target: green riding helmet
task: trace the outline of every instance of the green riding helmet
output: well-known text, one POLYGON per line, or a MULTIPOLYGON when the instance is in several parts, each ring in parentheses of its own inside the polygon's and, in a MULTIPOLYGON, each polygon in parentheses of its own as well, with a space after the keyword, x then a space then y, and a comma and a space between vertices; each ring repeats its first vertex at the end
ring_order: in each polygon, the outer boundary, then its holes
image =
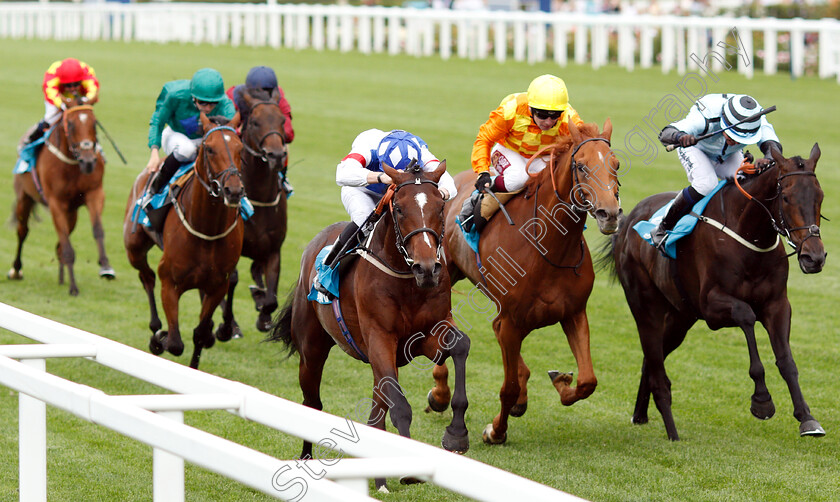
POLYGON ((204 68, 197 71, 193 76, 190 83, 190 91, 193 98, 200 101, 211 102, 219 102, 224 98, 225 94, 223 79, 220 73, 214 69, 204 68))

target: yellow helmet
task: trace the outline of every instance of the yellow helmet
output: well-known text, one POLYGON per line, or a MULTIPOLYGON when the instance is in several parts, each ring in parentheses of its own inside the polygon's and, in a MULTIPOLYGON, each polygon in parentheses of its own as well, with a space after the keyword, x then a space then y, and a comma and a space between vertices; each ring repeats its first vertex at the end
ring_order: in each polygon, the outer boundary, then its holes
POLYGON ((567 89, 564 81, 558 77, 549 74, 545 74, 534 79, 530 84, 527 93, 527 98, 529 107, 542 110, 557 111, 562 111, 567 108, 569 102, 567 89))

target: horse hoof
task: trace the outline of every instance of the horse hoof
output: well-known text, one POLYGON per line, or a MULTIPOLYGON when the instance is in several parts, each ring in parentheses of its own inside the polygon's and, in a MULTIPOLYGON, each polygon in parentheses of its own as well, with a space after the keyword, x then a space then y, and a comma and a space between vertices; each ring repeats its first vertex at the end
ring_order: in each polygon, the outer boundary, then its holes
POLYGON ((494 438, 494 432, 492 422, 486 426, 483 432, 482 437, 485 444, 492 445, 504 444, 506 441, 506 433, 500 438, 494 438))
MULTIPOLYGON (((226 324, 220 324, 215 333, 215 339, 222 342, 226 342, 232 339, 236 339, 243 338, 243 333, 235 320, 228 325, 226 324)), ((204 347, 209 348, 209 345, 204 347)))
POLYGON ((272 327, 272 323, 271 316, 267 314, 259 313, 256 323, 256 329, 261 332, 269 332, 272 327))
POLYGON ((216 337, 211 335, 212 336, 208 336, 205 340, 202 340, 201 344, 202 348, 208 349, 212 347, 215 343, 216 341, 216 337))
POLYGON ((520 417, 524 415, 527 409, 527 402, 520 404, 516 404, 510 409, 509 415, 513 417, 520 417))
POLYGON ((761 401, 757 401, 754 397, 751 402, 750 412, 757 418, 761 420, 765 420, 769 419, 773 417, 775 413, 775 407, 771 398, 763 402, 761 401))
POLYGON ((631 423, 637 425, 643 425, 648 423, 648 417, 646 416, 638 416, 634 415, 631 419, 631 423))
POLYGON ((249 288, 250 293, 255 304, 255 309, 259 312, 264 301, 266 294, 265 288, 261 288, 255 285, 250 285, 249 288))
POLYGON ((164 331, 159 331, 155 336, 160 335, 160 339, 163 346, 168 351, 173 355, 177 357, 183 354, 184 346, 183 342, 179 340, 175 344, 166 343, 170 341, 168 337, 168 332, 164 331))
POLYGON ((149 348, 150 352, 155 355, 161 355, 164 351, 164 349, 160 339, 165 336, 165 332, 158 331, 150 337, 149 348))
POLYGON ((9 270, 7 274, 7 278, 11 280, 22 280, 23 276, 22 272, 13 268, 9 270))
POLYGON ((801 423, 799 429, 801 437, 809 436, 814 437, 820 437, 825 436, 825 431, 816 420, 812 419, 811 420, 807 420, 801 423))
POLYGON ((573 372, 561 372, 557 370, 548 370, 548 375, 553 385, 558 388, 562 386, 568 386, 572 384, 573 380, 573 372))
POLYGON ((464 434, 463 436, 457 436, 446 430, 442 439, 441 446, 446 450, 458 454, 465 454, 469 449, 469 441, 468 434, 464 434))
POLYGON ((99 274, 100 278, 103 278, 108 280, 112 280, 116 278, 115 272, 114 269, 110 268, 100 269, 99 274))
POLYGON ((436 402, 433 396, 433 389, 428 392, 427 396, 428 406, 425 410, 426 413, 432 412, 432 411, 440 413, 448 409, 449 405, 448 401, 447 403, 440 404, 436 402))

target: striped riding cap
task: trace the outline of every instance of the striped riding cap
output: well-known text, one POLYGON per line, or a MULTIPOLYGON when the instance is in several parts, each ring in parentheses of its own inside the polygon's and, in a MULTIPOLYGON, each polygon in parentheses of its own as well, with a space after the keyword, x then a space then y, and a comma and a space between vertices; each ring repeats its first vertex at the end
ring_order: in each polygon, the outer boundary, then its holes
POLYGON ((421 161, 421 149, 427 145, 423 140, 412 134, 402 130, 393 130, 382 139, 377 149, 377 155, 380 162, 399 170, 405 170, 412 160, 421 161))
POLYGON ((751 116, 761 112, 762 108, 753 98, 747 95, 735 95, 728 100, 723 106, 721 119, 722 121, 721 126, 724 128, 737 124, 726 132, 731 138, 742 144, 753 144, 761 137, 760 130, 762 117, 757 117, 747 122, 740 123, 751 116))

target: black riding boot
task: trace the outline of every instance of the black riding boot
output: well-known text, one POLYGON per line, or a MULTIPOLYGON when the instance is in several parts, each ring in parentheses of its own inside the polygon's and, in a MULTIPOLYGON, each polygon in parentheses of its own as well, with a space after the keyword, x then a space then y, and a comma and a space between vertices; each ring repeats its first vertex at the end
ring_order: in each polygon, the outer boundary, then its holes
POLYGON ((49 128, 49 123, 41 119, 32 132, 24 142, 24 146, 32 143, 36 141, 42 137, 49 128))
POLYGON ((171 179, 175 172, 181 167, 181 162, 175 158, 174 153, 167 156, 157 174, 150 185, 150 193, 159 193, 162 189, 171 179))
POLYGON ((688 187, 679 192, 669 210, 656 229, 651 234, 651 241, 656 248, 662 250, 668 231, 672 230, 682 217, 689 213, 694 204, 704 197, 692 187, 688 187))
POLYGON ((328 268, 333 268, 338 260, 339 257, 343 255, 346 250, 348 250, 356 245, 357 241, 349 242, 353 236, 359 229, 358 225, 351 221, 344 229, 335 242, 329 254, 325 258, 324 263, 328 268))

